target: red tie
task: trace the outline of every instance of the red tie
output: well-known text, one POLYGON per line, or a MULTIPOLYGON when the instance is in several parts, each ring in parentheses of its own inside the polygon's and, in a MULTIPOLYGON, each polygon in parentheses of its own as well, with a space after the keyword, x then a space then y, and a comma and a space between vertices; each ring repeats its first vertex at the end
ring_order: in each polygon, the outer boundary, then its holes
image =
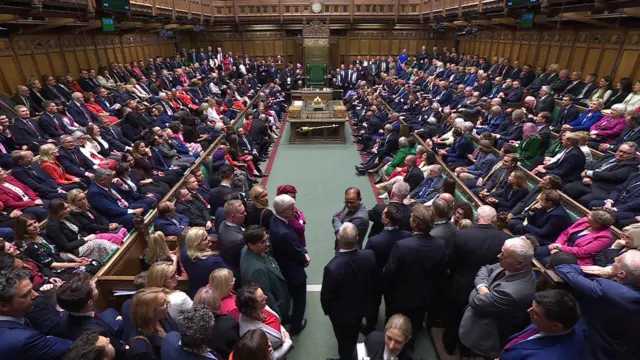
POLYGON ((28 118, 26 121, 26 122, 31 129, 39 135, 40 135, 40 134, 33 124, 31 122, 28 118))

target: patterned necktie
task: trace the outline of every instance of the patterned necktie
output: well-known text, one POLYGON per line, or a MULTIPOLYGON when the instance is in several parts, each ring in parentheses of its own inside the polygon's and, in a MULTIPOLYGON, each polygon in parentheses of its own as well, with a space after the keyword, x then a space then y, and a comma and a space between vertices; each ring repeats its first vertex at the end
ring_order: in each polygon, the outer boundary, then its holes
POLYGON ((129 205, 128 202, 123 199, 117 192, 110 188, 108 188, 108 191, 113 195, 116 200, 119 207, 126 209, 128 209, 129 205))
POLYGON ((279 265, 278 265, 276 260, 269 254, 267 253, 263 253, 262 256, 262 258, 265 264, 269 266, 273 267, 278 270, 280 270, 279 265))

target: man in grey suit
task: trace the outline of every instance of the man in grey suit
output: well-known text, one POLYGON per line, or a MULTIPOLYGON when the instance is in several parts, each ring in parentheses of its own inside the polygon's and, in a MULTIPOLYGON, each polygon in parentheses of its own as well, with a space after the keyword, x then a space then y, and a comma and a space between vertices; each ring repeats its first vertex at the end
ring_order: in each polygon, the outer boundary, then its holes
POLYGON ((241 252, 244 246, 245 242, 243 238, 243 229, 241 225, 243 223, 246 216, 245 208, 240 200, 228 200, 224 206, 224 211, 225 221, 222 222, 218 231, 218 248, 221 256, 225 263, 229 265, 237 276, 239 276, 241 252))
POLYGON ((536 279, 531 264, 534 253, 533 247, 529 241, 521 237, 506 240, 498 257, 501 261, 496 264, 483 266, 478 272, 475 279, 475 289, 471 291, 469 298, 469 305, 465 311, 459 330, 460 341, 471 350, 481 356, 495 358, 499 356, 501 350, 510 334, 520 331, 526 323, 527 310, 532 301, 535 290, 536 279))
POLYGON ((365 206, 362 202, 361 194, 359 188, 351 187, 345 191, 344 200, 344 207, 332 217, 332 224, 334 232, 336 236, 335 249, 337 252, 338 248, 337 235, 342 224, 348 222, 354 224, 358 230, 358 239, 357 248, 362 249, 362 245, 369 228, 369 223, 368 212, 365 206))
POLYGON ((270 248, 269 236, 263 227, 256 225, 250 225, 244 232, 244 240, 247 244, 242 250, 240 261, 240 267, 241 277, 243 285, 251 283, 257 283, 263 291, 267 298, 267 304, 272 310, 276 311, 283 321, 288 318, 288 313, 290 305, 290 297, 288 292, 287 283, 275 259, 269 254, 270 248))

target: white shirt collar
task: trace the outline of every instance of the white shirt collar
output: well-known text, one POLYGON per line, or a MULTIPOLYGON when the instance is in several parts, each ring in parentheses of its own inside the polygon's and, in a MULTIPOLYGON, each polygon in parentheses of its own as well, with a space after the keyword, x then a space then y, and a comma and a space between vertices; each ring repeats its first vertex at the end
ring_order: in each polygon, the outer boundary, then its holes
POLYGON ((22 324, 26 323, 24 318, 19 318, 10 316, 0 315, 0 321, 7 321, 14 322, 22 324))
POLYGON ((351 252, 357 250, 357 248, 353 247, 355 248, 349 249, 339 249, 339 251, 337 252, 342 253, 351 252))
POLYGON ((94 311, 88 311, 90 312, 83 313, 73 312, 69 312, 69 314, 76 316, 91 317, 95 317, 95 315, 94 311))

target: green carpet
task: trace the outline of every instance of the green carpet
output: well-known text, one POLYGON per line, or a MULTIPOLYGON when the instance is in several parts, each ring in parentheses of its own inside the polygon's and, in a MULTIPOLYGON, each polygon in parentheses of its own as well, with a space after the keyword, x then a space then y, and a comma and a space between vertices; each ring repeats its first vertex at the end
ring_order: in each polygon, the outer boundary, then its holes
MULTIPOLYGON (((358 187, 361 191, 364 204, 369 208, 377 203, 368 178, 355 174, 354 165, 360 164, 361 160, 347 128, 347 145, 338 145, 289 144, 289 126, 287 126, 277 150, 268 180, 267 186, 271 200, 275 197, 277 186, 287 184, 293 185, 298 189, 296 206, 304 213, 307 221, 306 234, 307 249, 311 258, 311 263, 307 270, 309 289, 307 299, 306 317, 309 325, 300 335, 294 338, 294 347, 287 360, 318 360, 337 356, 337 345, 330 322, 321 309, 319 291, 324 267, 334 255, 334 242, 335 238, 331 224, 332 215, 342 208, 345 189, 352 186, 358 187)), ((416 355, 429 359, 436 359, 433 347, 425 330, 420 334, 416 347, 416 355)), ((382 329, 383 319, 381 315, 378 329, 382 329)))

